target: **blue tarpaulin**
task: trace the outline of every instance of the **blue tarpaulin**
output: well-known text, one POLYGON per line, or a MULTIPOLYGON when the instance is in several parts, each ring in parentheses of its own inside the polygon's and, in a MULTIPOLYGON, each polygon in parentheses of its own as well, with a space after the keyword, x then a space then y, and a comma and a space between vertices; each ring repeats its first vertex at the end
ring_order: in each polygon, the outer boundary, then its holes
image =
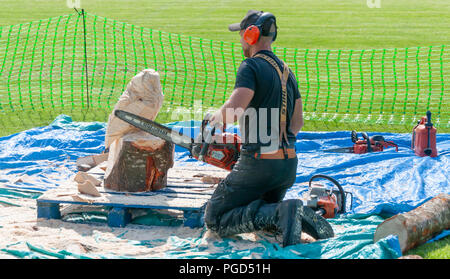
MULTIPOLYGON (((184 258, 191 257, 188 252, 197 249, 196 257, 226 258, 243 258, 255 253, 264 258, 395 258, 401 255, 396 237, 389 237, 373 244, 373 234, 377 225, 383 221, 382 217, 409 211, 440 193, 450 193, 449 180, 449 170, 450 134, 437 134, 437 144, 439 156, 435 158, 415 156, 411 148, 411 134, 375 133, 400 145, 397 153, 394 148, 388 148, 381 152, 362 154, 324 153, 325 149, 352 146, 349 130, 337 132, 300 132, 297 137, 296 148, 299 160, 295 185, 286 193, 286 198, 301 198, 308 191, 306 183, 313 174, 326 174, 338 180, 345 189, 353 194, 352 208, 347 208, 348 213, 330 221, 336 233, 336 237, 308 244, 301 244, 284 248, 269 241, 260 241, 258 247, 241 251, 233 248, 233 239, 226 239, 216 244, 223 249, 215 253, 205 252, 203 257, 196 244, 201 237, 201 233, 191 239, 181 239, 171 235, 166 241, 172 243, 174 250, 166 253, 167 258, 184 258)), ((59 115, 52 124, 0 138, 0 197, 13 197, 19 195, 36 198, 35 193, 53 188, 76 173, 75 160, 80 157, 101 153, 104 149, 105 123, 94 122, 88 123, 72 122, 69 116, 59 115)), ((190 127, 199 127, 199 122, 176 122, 169 125, 195 137, 199 129, 190 127)), ((186 150, 180 147, 176 147, 175 161, 184 162, 193 161, 186 150)), ((228 127, 229 131, 237 132, 236 127, 228 127)))

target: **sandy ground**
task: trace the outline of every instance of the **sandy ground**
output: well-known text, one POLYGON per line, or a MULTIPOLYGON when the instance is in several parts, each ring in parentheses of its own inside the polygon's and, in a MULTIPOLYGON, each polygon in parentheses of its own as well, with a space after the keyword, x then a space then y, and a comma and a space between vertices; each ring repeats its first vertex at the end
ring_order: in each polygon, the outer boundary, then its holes
MULTIPOLYGON (((17 198, 13 199, 2 199, 18 206, 0 203, 0 258, 15 258, 11 254, 1 250, 6 249, 26 252, 37 251, 32 247, 36 247, 55 252, 66 251, 74 254, 97 258, 105 257, 110 258, 120 257, 143 258, 169 258, 208 257, 212 254, 219 255, 264 247, 260 240, 265 240, 271 243, 280 243, 281 235, 277 238, 267 232, 259 232, 242 234, 231 237, 225 241, 214 233, 204 228, 192 228, 181 226, 153 226, 129 224, 124 228, 117 228, 109 227, 104 223, 86 224, 56 220, 38 219, 36 199, 28 198, 17 198)), ((206 171, 204 167, 197 173, 198 167, 190 166, 194 171, 186 171, 175 167, 171 169, 172 175, 177 177, 201 180, 203 177, 194 177, 194 175, 206 171)), ((61 207, 62 216, 69 212, 91 211, 84 206, 66 205, 61 207)), ((36 177, 21 176, 7 178, 12 183, 18 179, 22 182, 37 183, 36 177)), ((308 242, 315 241, 309 236, 303 233, 302 242, 308 242)), ((205 172, 209 174, 214 173, 219 177, 225 177, 227 173, 219 172, 205 172)), ((249 258, 260 258, 259 254, 255 253, 247 256, 249 258)), ((133 215, 139 216, 140 211, 134 210, 133 215)), ((56 185, 61 182, 54 181, 56 185)), ((74 174, 69 180, 73 180, 74 174)))
MULTIPOLYGON (((57 220, 36 219, 36 201, 29 199, 16 200, 22 207, 8 206, 1 207, 0 226, 0 247, 28 251, 27 243, 48 249, 65 250, 77 254, 101 255, 109 257, 119 256, 130 257, 145 257, 166 258, 165 252, 174 248, 170 241, 169 236, 174 236, 181 239, 196 238, 202 235, 203 228, 193 229, 181 226, 177 227, 135 225, 131 224, 124 228, 112 228, 102 224, 97 225, 74 223, 57 220), (151 247, 138 245, 142 242, 156 244, 151 247)), ((202 236, 200 245, 213 252, 217 252, 209 242, 220 240, 213 234, 206 232, 202 236)), ((0 254, 0 258, 12 258, 7 254, 0 254)), ((259 245, 250 245, 254 247, 259 245)))
MULTIPOLYGON (((3 206, 0 210, 0 249, 8 249, 24 251, 30 251, 29 245, 43 248, 50 251, 59 251, 64 250, 78 255, 82 254, 91 257, 105 257, 110 258, 121 257, 144 258, 171 258, 178 253, 185 253, 186 257, 203 257, 209 254, 222 253, 224 248, 217 244, 223 240, 215 234, 203 228, 192 229, 184 226, 150 226, 129 224, 124 228, 111 228, 104 224, 89 224, 75 223, 57 220, 36 219, 36 200, 30 199, 19 199, 14 202, 22 206, 3 206), (188 251, 191 244, 194 251, 188 251)), ((230 244, 235 251, 251 249, 262 246, 258 241, 261 237, 272 242, 277 243, 276 239, 263 232, 240 234, 231 238, 230 244)), ((0 258, 16 258, 10 254, 0 251, 0 258)), ((305 242, 311 241, 308 235, 303 236, 305 242)), ((248 256, 250 258, 259 258, 257 254, 248 256)))
MULTIPOLYGON (((181 226, 153 226, 129 224, 124 228, 112 228, 103 223, 87 224, 37 218, 36 200, 28 198, 20 198, 12 200, 17 206, 12 206, 0 203, 0 254, 0 258, 16 258, 11 254, 1 250, 6 249, 30 252, 33 246, 56 252, 65 251, 79 255, 84 255, 94 258, 113 258, 120 257, 143 258, 163 258, 208 257, 212 254, 222 254, 226 251, 231 252, 248 250, 263 246, 258 240, 266 240, 272 243, 280 243, 274 236, 264 232, 247 233, 231 237, 226 242, 214 233, 204 228, 192 228, 181 226)), ((61 208, 62 214, 79 210, 79 206, 61 208)), ((302 237, 304 242, 314 241, 305 233, 302 237)), ((251 254, 247 258, 260 258, 259 254, 251 254)))

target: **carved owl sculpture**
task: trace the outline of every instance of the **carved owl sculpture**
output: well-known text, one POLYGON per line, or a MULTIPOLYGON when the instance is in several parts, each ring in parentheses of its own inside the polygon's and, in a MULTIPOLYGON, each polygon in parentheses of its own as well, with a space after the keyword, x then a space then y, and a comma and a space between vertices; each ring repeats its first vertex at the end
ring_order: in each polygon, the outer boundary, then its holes
POLYGON ((155 119, 162 105, 164 96, 161 87, 159 73, 152 69, 147 69, 142 71, 132 78, 127 87, 119 99, 109 117, 105 138, 105 148, 107 148, 116 140, 120 138, 127 133, 139 131, 140 130, 116 117, 113 112, 118 109, 122 110, 153 120, 155 119))

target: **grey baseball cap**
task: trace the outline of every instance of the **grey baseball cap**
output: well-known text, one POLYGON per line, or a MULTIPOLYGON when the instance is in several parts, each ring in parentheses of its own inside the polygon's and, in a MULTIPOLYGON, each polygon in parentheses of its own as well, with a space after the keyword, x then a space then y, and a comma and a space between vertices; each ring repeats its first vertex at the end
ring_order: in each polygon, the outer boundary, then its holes
POLYGON ((236 23, 232 24, 229 25, 228 28, 230 31, 238 31, 246 29, 246 28, 252 24, 256 23, 256 22, 263 13, 262 11, 253 10, 249 10, 246 15, 242 20, 240 23, 236 23))

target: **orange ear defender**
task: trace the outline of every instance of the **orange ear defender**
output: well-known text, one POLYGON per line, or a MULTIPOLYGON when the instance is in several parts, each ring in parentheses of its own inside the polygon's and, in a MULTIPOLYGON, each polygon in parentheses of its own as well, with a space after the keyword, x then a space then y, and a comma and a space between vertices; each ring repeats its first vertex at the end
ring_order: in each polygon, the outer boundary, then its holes
POLYGON ((273 37, 273 41, 275 41, 276 35, 276 31, 272 33, 270 33, 268 29, 265 33, 263 29, 263 24, 270 18, 274 20, 272 21, 276 24, 275 16, 273 14, 266 12, 264 12, 258 19, 255 24, 248 26, 244 33, 243 37, 246 42, 251 45, 252 45, 256 44, 259 40, 261 35, 268 36, 272 35, 273 37))
POLYGON ((260 37, 260 33, 261 33, 258 27, 254 25, 250 25, 245 31, 243 37, 246 42, 251 45, 254 45, 258 41, 260 37))

